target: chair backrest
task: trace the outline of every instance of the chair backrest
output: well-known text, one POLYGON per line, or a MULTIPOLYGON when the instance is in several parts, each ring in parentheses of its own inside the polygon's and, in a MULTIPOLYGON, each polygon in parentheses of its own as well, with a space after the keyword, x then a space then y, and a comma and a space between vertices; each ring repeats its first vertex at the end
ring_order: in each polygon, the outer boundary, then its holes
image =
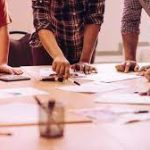
POLYGON ((29 40, 31 35, 28 33, 21 31, 14 31, 10 32, 11 36, 13 34, 19 34, 23 35, 22 37, 18 39, 12 39, 14 38, 10 37, 10 46, 9 51, 8 64, 13 67, 25 66, 29 66, 33 65, 32 56, 31 48, 29 44, 29 40))

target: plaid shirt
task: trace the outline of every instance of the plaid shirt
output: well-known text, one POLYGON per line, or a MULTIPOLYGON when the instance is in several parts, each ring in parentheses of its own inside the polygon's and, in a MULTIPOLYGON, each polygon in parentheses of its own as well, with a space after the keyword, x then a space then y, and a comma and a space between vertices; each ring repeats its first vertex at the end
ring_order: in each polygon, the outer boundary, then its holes
POLYGON ((149 16, 150 16, 150 0, 124 0, 124 7, 122 21, 122 30, 121 28, 122 33, 128 33, 135 32, 139 33, 140 31, 139 27, 141 20, 141 15, 142 9, 143 7, 149 16))
POLYGON ((47 29, 53 32, 56 38, 56 40, 59 46, 62 50, 64 54, 64 55, 68 57, 67 59, 74 60, 72 59, 79 60, 82 50, 83 44, 84 28, 86 24, 96 24, 101 25, 103 21, 104 7, 104 1, 106 0, 32 0, 32 4, 34 20, 34 25, 36 29, 36 31, 33 35, 30 42, 32 46, 37 47, 41 45, 41 44, 38 37, 37 32, 42 29, 47 29))
POLYGON ((11 22, 9 15, 8 17, 7 8, 7 2, 6 4, 5 0, 0 0, 0 27, 7 24, 11 22))

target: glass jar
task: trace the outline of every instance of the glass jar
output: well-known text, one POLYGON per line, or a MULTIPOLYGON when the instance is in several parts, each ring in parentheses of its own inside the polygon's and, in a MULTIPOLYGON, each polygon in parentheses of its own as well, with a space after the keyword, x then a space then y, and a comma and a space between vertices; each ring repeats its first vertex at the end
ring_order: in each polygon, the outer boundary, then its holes
POLYGON ((63 104, 59 102, 55 102, 54 100, 51 100, 47 102, 43 104, 42 103, 42 107, 39 107, 39 125, 40 123, 39 128, 40 136, 42 137, 51 138, 55 137, 59 137, 63 136, 64 130, 64 108, 63 104))

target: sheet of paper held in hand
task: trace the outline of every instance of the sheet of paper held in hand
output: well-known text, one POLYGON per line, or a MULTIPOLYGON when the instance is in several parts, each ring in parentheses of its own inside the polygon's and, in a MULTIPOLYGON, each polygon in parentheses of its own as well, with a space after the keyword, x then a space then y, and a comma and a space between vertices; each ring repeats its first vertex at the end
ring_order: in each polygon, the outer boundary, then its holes
POLYGON ((85 83, 80 85, 79 87, 78 85, 66 86, 58 87, 58 89, 66 91, 76 92, 83 93, 101 93, 111 91, 120 89, 125 88, 127 88, 127 86, 117 84, 111 83, 112 84, 108 83, 94 82, 88 82, 90 83, 85 83))
POLYGON ((40 90, 30 87, 26 87, 22 88, 12 88, 4 89, 0 89, 0 99, 11 98, 16 97, 27 96, 38 95, 42 95, 49 94, 47 92, 40 90))
POLYGON ((135 93, 132 91, 127 91, 129 92, 125 91, 124 92, 122 91, 116 91, 118 92, 113 92, 112 94, 112 92, 105 94, 100 95, 99 97, 94 100, 95 102, 100 103, 111 103, 126 104, 150 104, 150 96, 142 96, 137 93, 135 93))

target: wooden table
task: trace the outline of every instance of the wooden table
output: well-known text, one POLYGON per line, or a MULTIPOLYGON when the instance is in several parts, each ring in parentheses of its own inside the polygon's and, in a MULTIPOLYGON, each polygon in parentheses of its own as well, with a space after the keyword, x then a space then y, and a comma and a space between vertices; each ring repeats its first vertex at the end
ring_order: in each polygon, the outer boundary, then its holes
MULTIPOLYGON (((3 130, 10 130, 15 134, 9 137, 5 136, 0 136, 0 150, 150 150, 150 136, 149 132, 150 128, 150 122, 146 121, 148 122, 143 122, 135 124, 126 125, 122 125, 99 123, 76 124, 72 125, 65 125, 65 132, 64 137, 60 138, 52 139, 45 139, 39 137, 38 127, 21 127, 17 128, 15 127, 8 129, 3 128, 3 130)), ((53 83, 38 81, 37 78, 39 69, 43 67, 42 66, 38 67, 24 67, 24 69, 31 73, 33 76, 32 80, 28 81, 12 82, 13 83, 0 82, 0 89, 6 88, 27 87, 32 87, 40 89, 49 92, 50 96, 58 100, 65 102, 66 108, 67 109, 91 108, 101 106, 110 106, 126 108, 131 107, 145 109, 150 109, 150 105, 144 106, 146 105, 122 105, 116 104, 118 105, 112 104, 95 104, 93 100, 99 96, 99 94, 85 94, 69 92, 62 91, 55 88, 64 84, 62 83, 53 83)), ((119 84, 122 85, 130 85, 131 89, 135 87, 141 89, 150 87, 150 83, 148 83, 143 77, 138 79, 131 80, 125 81, 120 81, 119 84)), ((97 65, 101 73, 106 70, 113 71, 114 64, 100 64, 102 65, 97 65)), ((26 99, 22 97, 22 101, 30 102, 32 103, 34 99, 30 98, 26 99)), ((13 101, 13 99, 9 99, 8 102, 13 101)), ((70 82, 65 84, 71 84, 70 82)), ((3 101, 0 102, 3 103, 3 101)))

